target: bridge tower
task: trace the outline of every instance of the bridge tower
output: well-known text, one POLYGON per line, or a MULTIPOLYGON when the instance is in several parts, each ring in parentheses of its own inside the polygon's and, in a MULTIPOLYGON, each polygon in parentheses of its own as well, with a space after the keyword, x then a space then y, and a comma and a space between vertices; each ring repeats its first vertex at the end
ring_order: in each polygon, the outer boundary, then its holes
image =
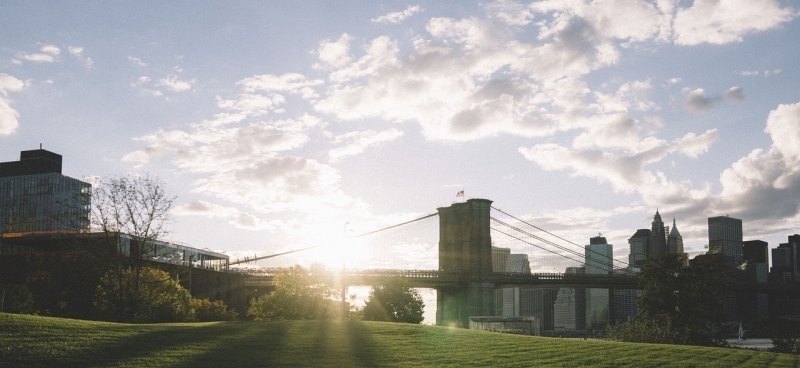
POLYGON ((439 257, 439 270, 443 272, 456 272, 462 275, 462 285, 457 287, 441 287, 437 289, 437 325, 453 325, 461 327, 469 327, 469 316, 488 316, 494 314, 494 285, 490 277, 492 272, 491 251, 490 218, 491 200, 483 199, 470 199, 463 203, 455 203, 448 207, 438 208, 440 224, 439 257))

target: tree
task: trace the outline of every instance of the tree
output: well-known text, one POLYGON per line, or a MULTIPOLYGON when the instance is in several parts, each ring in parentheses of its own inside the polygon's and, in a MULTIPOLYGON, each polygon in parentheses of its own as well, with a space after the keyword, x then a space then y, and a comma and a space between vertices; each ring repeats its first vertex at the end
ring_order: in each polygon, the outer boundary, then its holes
MULTIPOLYGON (((640 314, 637 319, 644 326, 653 321, 657 321, 663 326, 671 326, 672 332, 661 332, 666 336, 681 336, 674 343, 683 343, 703 345, 711 345, 719 342, 717 332, 721 323, 723 307, 727 296, 727 288, 733 277, 733 270, 722 254, 709 254, 696 256, 686 267, 683 255, 668 254, 650 261, 643 269, 640 275, 640 283, 643 288, 642 294, 639 300, 640 314)), ((642 333, 656 330, 643 328, 642 333)))
POLYGON ((98 182, 93 192, 92 211, 92 224, 104 232, 109 246, 116 246, 116 233, 123 233, 132 236, 134 243, 129 250, 115 249, 116 256, 111 262, 114 266, 114 274, 109 276, 117 282, 116 288, 121 291, 114 296, 120 298, 115 301, 120 305, 116 310, 122 314, 115 316, 120 321, 128 320, 139 312, 138 298, 125 298, 129 295, 137 295, 141 293, 141 279, 144 261, 155 253, 156 241, 167 234, 165 226, 170 221, 170 210, 176 197, 168 194, 163 183, 157 177, 146 175, 112 177, 98 182), (132 273, 130 280, 125 279, 125 266, 129 266, 132 273), (133 290, 126 291, 127 287, 133 290), (128 250, 130 254, 124 254, 128 250))
POLYGON ((200 299, 192 298, 191 303, 195 316, 195 320, 200 322, 219 321, 224 321, 235 320, 239 315, 234 311, 229 310, 226 304, 220 300, 216 300, 212 301, 207 298, 200 299))
POLYGON ((409 287, 403 280, 396 279, 387 281, 381 284, 372 287, 368 300, 366 302, 363 313, 364 320, 384 321, 410 323, 419 323, 423 321, 424 303, 418 291, 409 287))
MULTIPOLYGON (((120 288, 115 270, 111 270, 101 279, 94 296, 94 304, 100 312, 110 317, 122 314, 132 316, 131 322, 167 322, 190 321, 194 316, 190 293, 164 271, 148 267, 142 267, 139 276, 140 288, 136 289, 128 287, 120 288), (136 310, 119 312, 119 308, 124 308, 136 305, 136 310), (133 303, 118 303, 119 299, 133 301, 133 303)), ((133 281, 135 274, 133 269, 122 270, 122 285, 130 285, 133 281)))
POLYGON ((275 278, 276 288, 269 294, 251 300, 247 313, 249 317, 258 320, 286 320, 309 319, 329 319, 337 315, 339 303, 331 299, 334 294, 330 284, 315 274, 299 265, 277 271, 275 278))

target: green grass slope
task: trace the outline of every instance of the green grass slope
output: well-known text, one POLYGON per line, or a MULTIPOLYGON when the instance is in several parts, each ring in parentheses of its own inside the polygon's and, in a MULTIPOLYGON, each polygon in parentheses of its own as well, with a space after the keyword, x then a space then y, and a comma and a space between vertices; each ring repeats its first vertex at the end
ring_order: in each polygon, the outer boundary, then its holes
POLYGON ((521 336, 429 326, 366 322, 313 321, 251 322, 135 325, 4 314, 0 314, 0 367, 323 367, 576 367, 800 367, 800 356, 728 349, 666 345, 638 344, 521 336))

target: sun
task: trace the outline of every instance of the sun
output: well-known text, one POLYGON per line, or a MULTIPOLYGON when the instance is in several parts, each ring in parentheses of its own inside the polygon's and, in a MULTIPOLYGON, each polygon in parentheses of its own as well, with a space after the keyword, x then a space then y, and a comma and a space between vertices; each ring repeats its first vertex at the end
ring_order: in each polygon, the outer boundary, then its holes
POLYGON ((363 240, 355 237, 343 236, 333 236, 326 239, 321 239, 317 240, 317 247, 314 251, 314 263, 321 264, 333 269, 340 268, 364 268, 371 255, 370 251, 363 240))

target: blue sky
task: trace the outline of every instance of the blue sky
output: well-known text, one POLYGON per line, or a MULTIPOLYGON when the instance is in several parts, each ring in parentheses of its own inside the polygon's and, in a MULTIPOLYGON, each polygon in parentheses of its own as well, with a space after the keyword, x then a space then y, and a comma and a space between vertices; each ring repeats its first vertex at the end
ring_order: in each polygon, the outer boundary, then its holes
MULTIPOLYGON (((497 206, 581 244, 601 232, 615 245, 615 257, 627 259, 627 239, 639 228, 648 228, 656 207, 669 220, 675 217, 691 255, 702 251, 706 241, 706 217, 726 214, 744 219, 745 239, 766 239, 772 248, 798 230, 800 195, 800 59, 798 9, 794 2, 770 0, 672 1, 573 1, 519 2, 254 2, 3 2, 0 6, 0 162, 16 159, 19 151, 43 146, 64 156, 64 174, 78 178, 149 172, 160 176, 178 197, 169 238, 233 255, 275 252, 311 244, 340 244, 343 236, 412 218, 454 201, 456 192, 494 200, 497 206)), ((564 263, 519 245, 511 245, 530 254, 534 269, 553 271, 564 263)), ((406 239, 408 252, 434 253, 435 239, 406 239)), ((430 268, 431 263, 406 254, 405 265, 430 268)))

